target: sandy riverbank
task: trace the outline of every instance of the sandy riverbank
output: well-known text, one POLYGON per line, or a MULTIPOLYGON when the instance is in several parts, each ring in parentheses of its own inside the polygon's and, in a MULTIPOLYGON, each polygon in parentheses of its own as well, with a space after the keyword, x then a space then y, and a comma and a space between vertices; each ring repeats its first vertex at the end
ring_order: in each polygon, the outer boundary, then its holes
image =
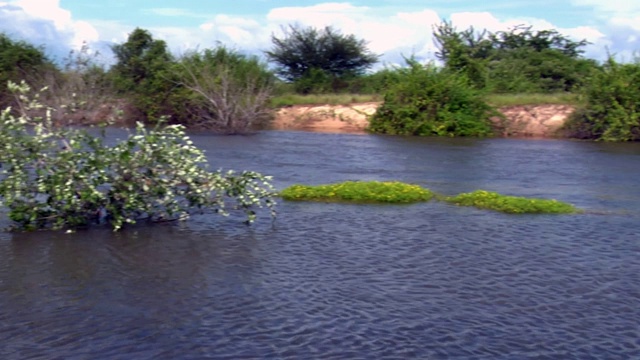
MULTIPOLYGON (((380 103, 372 102, 346 105, 298 105, 281 108, 277 113, 271 127, 275 130, 290 130, 341 133, 365 134, 368 123, 368 116, 374 114, 380 103)), ((512 106, 499 109, 505 116, 507 120, 494 119, 498 132, 507 137, 536 137, 541 138, 558 137, 557 133, 574 109, 571 105, 528 105, 524 106, 512 106)))

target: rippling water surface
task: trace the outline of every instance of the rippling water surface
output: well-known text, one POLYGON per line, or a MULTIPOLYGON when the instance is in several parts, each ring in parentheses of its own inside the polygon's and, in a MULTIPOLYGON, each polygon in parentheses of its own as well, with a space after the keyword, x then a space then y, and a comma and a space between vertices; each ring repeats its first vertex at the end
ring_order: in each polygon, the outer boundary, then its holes
POLYGON ((252 227, 246 227, 236 219, 197 217, 186 223, 130 228, 115 234, 107 229, 93 229, 69 235, 57 233, 14 234, 0 233, 0 359, 202 359, 206 358, 363 359, 640 359, 640 145, 494 139, 432 139, 281 132, 267 132, 245 137, 195 136, 197 144, 205 148, 214 168, 252 169, 273 175, 278 189, 298 182, 315 184, 347 180, 399 180, 423 185, 446 195, 483 188, 513 195, 545 197, 568 201, 589 211, 584 215, 508 215, 434 202, 407 206, 385 206, 281 202, 278 219, 272 224, 267 214, 252 227))

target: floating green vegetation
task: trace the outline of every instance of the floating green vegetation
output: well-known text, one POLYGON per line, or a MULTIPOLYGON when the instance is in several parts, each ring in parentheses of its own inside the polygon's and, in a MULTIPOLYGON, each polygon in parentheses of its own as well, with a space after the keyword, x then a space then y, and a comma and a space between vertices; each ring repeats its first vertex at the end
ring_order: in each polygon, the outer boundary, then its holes
POLYGON ((367 182, 353 181, 348 181, 340 183, 313 186, 301 185, 294 185, 287 188, 280 192, 283 199, 287 200, 310 201, 349 202, 366 203, 410 203, 430 200, 435 195, 429 190, 418 186, 395 181, 391 182, 385 182, 371 181, 367 182))
POLYGON ((385 203, 402 204, 427 201, 435 197, 440 200, 462 206, 470 206, 513 214, 559 214, 578 213, 582 211, 570 204, 551 199, 544 199, 508 196, 493 192, 481 190, 449 197, 436 194, 427 189, 420 186, 394 181, 381 182, 377 181, 347 181, 341 183, 318 185, 293 185, 281 191, 280 195, 284 200, 303 201, 346 202, 365 203, 385 203))
POLYGON ((443 198, 445 201, 459 205, 466 206, 471 206, 508 213, 537 213, 556 214, 577 213, 581 211, 573 206, 573 205, 555 200, 520 197, 502 195, 498 193, 481 190, 477 190, 469 193, 463 193, 456 196, 443 198))

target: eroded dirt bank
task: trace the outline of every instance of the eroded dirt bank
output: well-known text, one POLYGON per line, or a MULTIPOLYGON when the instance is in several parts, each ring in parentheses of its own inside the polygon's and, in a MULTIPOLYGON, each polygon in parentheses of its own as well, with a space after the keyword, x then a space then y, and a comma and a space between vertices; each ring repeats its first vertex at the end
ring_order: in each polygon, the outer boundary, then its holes
MULTIPOLYGON (((367 118, 375 112, 380 103, 374 102, 346 105, 299 105, 281 108, 277 113, 272 125, 272 129, 279 130, 292 130, 343 133, 365 133, 368 122, 367 118)), ((512 106, 499 109, 505 116, 504 120, 497 118, 492 119, 499 133, 506 137, 533 137, 546 138, 560 136, 556 133, 575 109, 569 105, 527 105, 523 106, 512 106)))

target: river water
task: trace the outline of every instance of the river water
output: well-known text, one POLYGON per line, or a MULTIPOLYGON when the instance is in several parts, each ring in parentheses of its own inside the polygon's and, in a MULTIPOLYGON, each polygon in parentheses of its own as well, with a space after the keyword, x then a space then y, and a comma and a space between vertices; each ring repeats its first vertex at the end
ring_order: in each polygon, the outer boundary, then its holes
MULTIPOLYGON (((399 206, 280 202, 275 223, 266 213, 250 228, 236 218, 196 217, 185 223, 132 227, 118 233, 100 227, 71 234, 48 232, 18 234, 0 233, 0 359, 499 359, 640 359, 640 144, 610 144, 552 140, 475 139, 434 139, 294 132, 265 132, 248 137, 194 136, 196 143, 206 150, 213 168, 256 170, 273 176, 277 189, 296 183, 315 184, 349 180, 397 180, 419 184, 446 195, 481 189, 512 195, 557 198, 587 210, 584 215, 508 215, 436 202, 399 206)), ((123 135, 112 131, 112 139, 123 135)))

